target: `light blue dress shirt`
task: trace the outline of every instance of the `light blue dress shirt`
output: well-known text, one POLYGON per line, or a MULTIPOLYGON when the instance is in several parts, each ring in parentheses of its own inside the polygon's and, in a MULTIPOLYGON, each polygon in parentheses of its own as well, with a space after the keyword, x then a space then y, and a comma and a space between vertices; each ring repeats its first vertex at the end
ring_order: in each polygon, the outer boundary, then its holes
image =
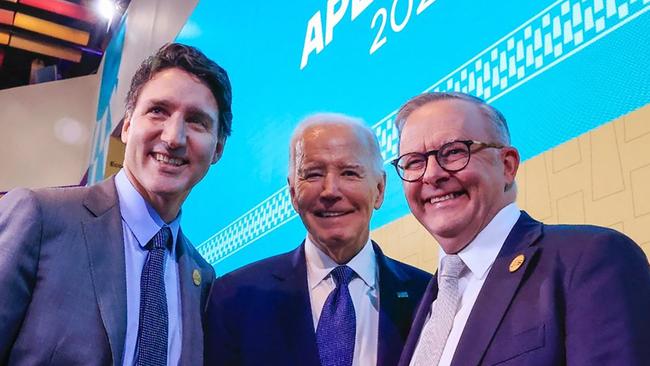
MULTIPOLYGON (((148 253, 145 248, 147 244, 153 237, 165 224, 157 212, 146 202, 129 181, 122 169, 116 176, 115 181, 119 202, 122 223, 125 254, 127 301, 127 326, 123 359, 123 366, 133 366, 137 349, 137 340, 139 321, 140 295, 140 278, 148 253)), ((165 261, 164 276, 169 320, 168 327, 168 365, 179 365, 182 341, 181 302, 178 267, 176 256, 176 247, 180 225, 180 214, 168 225, 172 231, 173 245, 170 253, 168 252, 165 261)))

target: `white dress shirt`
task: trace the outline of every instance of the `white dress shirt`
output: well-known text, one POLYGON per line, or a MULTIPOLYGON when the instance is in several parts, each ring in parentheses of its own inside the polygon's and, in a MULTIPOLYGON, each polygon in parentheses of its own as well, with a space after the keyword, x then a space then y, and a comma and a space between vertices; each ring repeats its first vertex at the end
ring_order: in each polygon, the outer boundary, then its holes
MULTIPOLYGON (((521 213, 516 204, 512 203, 501 209, 488 225, 479 233, 473 241, 457 254, 467 267, 461 274, 458 281, 458 289, 460 296, 459 307, 454 318, 454 322, 438 365, 443 366, 450 365, 466 323, 476 300, 490 270, 507 237, 519 218, 521 213)), ((442 260, 447 254, 440 247, 439 252, 439 269, 442 260)), ((431 308, 435 308, 435 299, 431 308)), ((420 346, 419 341, 415 353, 420 346)), ((412 358, 411 366, 416 358, 412 358)))
MULTIPOLYGON (((379 318, 379 300, 378 273, 375 252, 369 239, 360 252, 346 264, 357 273, 348 286, 355 310, 356 320, 356 330, 353 366, 361 366, 376 365, 377 361, 378 328, 379 318)), ((330 273, 338 264, 322 251, 307 237, 305 244, 305 252, 308 284, 314 329, 317 329, 319 319, 325 302, 329 294, 335 289, 336 285, 330 273)))

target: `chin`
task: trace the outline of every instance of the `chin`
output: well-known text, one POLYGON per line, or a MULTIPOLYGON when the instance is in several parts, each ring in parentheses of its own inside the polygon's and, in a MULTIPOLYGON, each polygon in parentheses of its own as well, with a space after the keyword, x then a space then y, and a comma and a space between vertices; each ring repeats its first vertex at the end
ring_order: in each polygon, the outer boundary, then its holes
POLYGON ((457 236, 458 232, 462 230, 463 225, 457 225, 448 221, 444 221, 442 222, 426 222, 423 224, 427 230, 432 235, 437 238, 447 238, 457 236))

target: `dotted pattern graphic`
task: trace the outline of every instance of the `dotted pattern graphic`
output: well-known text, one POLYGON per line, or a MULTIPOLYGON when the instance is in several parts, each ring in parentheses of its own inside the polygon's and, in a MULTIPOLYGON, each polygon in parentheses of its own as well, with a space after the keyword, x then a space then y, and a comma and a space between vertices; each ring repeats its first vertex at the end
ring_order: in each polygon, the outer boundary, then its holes
POLYGON ((214 264, 231 255, 240 249, 261 238, 297 216, 291 204, 291 200, 288 188, 285 187, 272 195, 208 239, 197 248, 201 254, 209 263, 214 264))
MULTIPOLYGON (((632 20, 650 9, 650 0, 595 0, 589 1, 567 0, 555 2, 522 25, 431 86, 425 91, 458 91, 475 95, 487 101, 492 102, 632 20)), ((284 187, 198 246, 198 250, 210 263, 214 264, 264 236, 297 216, 291 205, 288 188, 284 187)), ((395 110, 371 127, 379 141, 385 164, 397 156, 398 134, 393 123, 397 111, 395 110)))

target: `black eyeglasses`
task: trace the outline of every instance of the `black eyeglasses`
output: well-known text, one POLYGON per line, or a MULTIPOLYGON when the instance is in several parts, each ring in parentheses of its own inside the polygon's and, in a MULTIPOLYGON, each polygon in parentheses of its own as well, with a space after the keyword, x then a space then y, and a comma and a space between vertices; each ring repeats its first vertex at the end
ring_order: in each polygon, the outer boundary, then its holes
POLYGON ((470 146, 475 145, 481 148, 495 148, 499 149, 504 147, 504 145, 492 143, 486 143, 470 140, 459 140, 446 143, 436 150, 432 150, 424 153, 414 152, 404 154, 390 162, 394 165, 399 176, 403 180, 409 182, 414 182, 419 180, 424 176, 428 162, 428 157, 433 155, 441 168, 446 171, 452 173, 463 170, 468 164, 471 156, 470 146))

